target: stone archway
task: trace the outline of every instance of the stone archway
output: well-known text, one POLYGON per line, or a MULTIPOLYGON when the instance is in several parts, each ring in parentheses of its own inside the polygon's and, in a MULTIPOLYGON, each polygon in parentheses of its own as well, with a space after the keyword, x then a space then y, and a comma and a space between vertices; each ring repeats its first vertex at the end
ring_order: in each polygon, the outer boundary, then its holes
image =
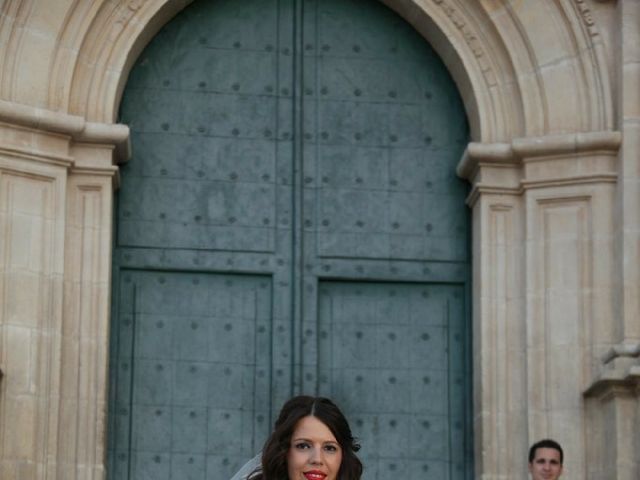
MULTIPOLYGON (((474 186, 468 201, 473 208, 475 417, 477 477, 489 479, 521 475, 526 462, 522 456, 530 439, 554 434, 566 445, 572 473, 579 478, 605 467, 588 465, 586 459, 604 441, 590 430, 606 417, 584 400, 582 391, 607 392, 608 377, 600 377, 600 356, 618 344, 604 360, 622 372, 610 381, 627 388, 625 360, 638 357, 634 346, 625 347, 637 335, 632 302, 625 289, 634 274, 618 272, 616 246, 633 256, 633 237, 615 235, 614 215, 639 196, 637 187, 617 185, 620 134, 614 131, 616 123, 605 41, 597 29, 590 1, 547 1, 539 9, 526 2, 440 0, 387 0, 388 4, 425 36, 444 59, 462 93, 471 124, 473 140, 458 169, 474 186), (617 294, 630 313, 618 313, 613 304, 617 294), (622 282, 623 293, 615 293, 614 283, 622 282)), ((0 367, 5 372, 0 405, 0 452, 2 477, 99 478, 103 469, 108 327, 109 267, 113 186, 117 186, 117 163, 127 159, 128 130, 113 123, 127 74, 139 52, 164 23, 187 4, 188 0, 110 2, 98 0, 69 9, 63 2, 44 11, 31 0, 5 2, 0 27, 3 36, 0 114, 3 146, 0 150, 1 219, 6 247, 1 261, 4 283, 30 289, 27 296, 5 287, 0 304, 5 305, 0 322, 3 350, 0 367), (15 422, 29 426, 22 442, 12 442, 15 422)), ((614 429, 622 458, 627 436, 614 429)), ((621 223, 635 222, 623 211, 621 223)))

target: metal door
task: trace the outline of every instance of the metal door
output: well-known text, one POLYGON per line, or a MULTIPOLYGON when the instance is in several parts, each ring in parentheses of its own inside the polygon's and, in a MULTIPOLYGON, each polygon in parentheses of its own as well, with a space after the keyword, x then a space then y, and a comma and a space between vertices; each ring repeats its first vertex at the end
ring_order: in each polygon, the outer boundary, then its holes
POLYGON ((400 474, 431 478, 471 479, 468 224, 464 185, 454 173, 467 138, 467 126, 461 102, 450 76, 433 50, 404 20, 375 0, 205 0, 191 4, 156 35, 132 69, 121 107, 121 121, 131 126, 134 157, 123 167, 116 218, 108 472, 111 479, 225 479, 260 448, 283 401, 299 392, 331 396, 344 408, 362 445, 366 480, 385 479, 400 474))

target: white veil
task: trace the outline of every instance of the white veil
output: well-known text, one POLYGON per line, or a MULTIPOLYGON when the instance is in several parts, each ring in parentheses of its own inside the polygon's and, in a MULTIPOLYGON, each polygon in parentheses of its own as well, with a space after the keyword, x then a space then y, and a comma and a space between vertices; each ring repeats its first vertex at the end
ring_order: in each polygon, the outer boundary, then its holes
POLYGON ((262 452, 260 452, 247 462, 230 480, 246 480, 249 474, 253 472, 257 468, 261 465, 261 460, 262 452))

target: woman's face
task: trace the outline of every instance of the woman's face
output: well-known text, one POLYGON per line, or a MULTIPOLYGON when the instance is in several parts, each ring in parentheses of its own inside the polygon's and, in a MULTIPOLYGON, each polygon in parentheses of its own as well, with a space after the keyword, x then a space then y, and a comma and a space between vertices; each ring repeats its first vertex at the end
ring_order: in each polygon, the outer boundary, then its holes
POLYGON ((328 427, 314 416, 307 416, 299 420, 294 429, 287 457, 288 471, 289 480, 336 480, 342 460, 342 449, 335 437, 328 427))

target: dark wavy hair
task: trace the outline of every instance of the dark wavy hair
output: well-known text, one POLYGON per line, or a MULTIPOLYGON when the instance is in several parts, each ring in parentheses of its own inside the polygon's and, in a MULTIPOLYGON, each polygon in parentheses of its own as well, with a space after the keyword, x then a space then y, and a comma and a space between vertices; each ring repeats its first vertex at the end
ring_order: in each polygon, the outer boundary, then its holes
POLYGON ((537 449, 542 448, 554 449, 559 452, 560 460, 560 464, 563 464, 564 455, 563 450, 559 443, 554 440, 550 439, 543 439, 533 444, 530 448, 528 457, 529 459, 529 463, 532 463, 535 457, 536 451, 537 449))
POLYGON ((363 469, 362 463, 355 454, 361 448, 352 435, 348 422, 338 407, 329 398, 300 395, 292 398, 285 403, 281 410, 273 431, 264 446, 262 456, 261 468, 251 473, 248 478, 252 480, 284 480, 288 478, 288 472, 287 457, 293 432, 297 423, 306 416, 313 416, 326 425, 335 437, 342 450, 342 460, 338 474, 337 480, 360 480, 363 469))

